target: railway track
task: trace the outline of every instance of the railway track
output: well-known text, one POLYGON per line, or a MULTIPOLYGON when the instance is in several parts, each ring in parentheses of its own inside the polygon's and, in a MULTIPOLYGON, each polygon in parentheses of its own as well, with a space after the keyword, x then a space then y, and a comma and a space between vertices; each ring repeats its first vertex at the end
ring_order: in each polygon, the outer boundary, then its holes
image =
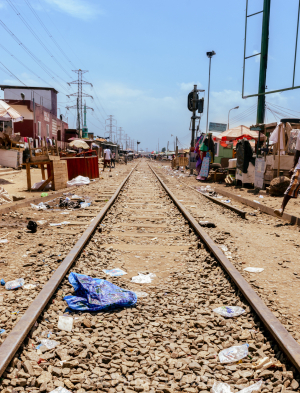
MULTIPOLYGON (((90 207, 84 209, 54 208, 38 211, 29 206, 20 208, 14 211, 2 215, 0 223, 0 239, 6 238, 9 242, 0 244, 0 279, 4 279, 6 282, 20 278, 24 279, 26 284, 34 285, 34 289, 19 291, 8 291, 0 285, 0 323, 5 332, 0 335, 0 344, 2 343, 15 324, 19 321, 30 304, 70 251, 85 230, 111 197, 130 171, 131 165, 127 167, 121 165, 110 177, 105 173, 106 178, 75 189, 71 193, 91 199, 92 203, 90 207), (36 234, 29 232, 26 227, 29 220, 37 221, 38 227, 36 234), (50 226, 51 223, 59 223, 67 220, 68 224, 60 226, 50 226)), ((70 191, 66 188, 65 193, 70 191)), ((59 201, 57 197, 55 204, 59 201)))
POLYGON ((0 371, 2 375, 1 388, 4 393, 15 391, 50 392, 60 386, 81 393, 88 391, 128 392, 133 391, 170 392, 174 391, 209 392, 216 381, 229 384, 234 392, 263 380, 262 392, 299 391, 299 346, 243 279, 220 250, 147 163, 142 161, 121 185, 106 206, 92 222, 0 347, 0 371), (58 320, 66 311, 64 296, 74 294, 66 276, 70 271, 108 280, 139 295, 135 307, 95 313, 70 312, 74 325, 72 333, 57 329, 58 320), (248 344, 248 354, 238 362, 220 363, 219 354, 223 349, 248 344), (222 305, 241 307, 246 311, 236 318, 225 318, 212 310, 222 305), (139 274, 154 274, 151 284, 138 284, 131 280, 139 274), (102 269, 122 268, 127 274, 122 276, 109 278, 102 269), (59 344, 53 349, 39 347, 40 339, 48 337, 59 344), (267 358, 271 368, 258 367, 260 360, 267 358))

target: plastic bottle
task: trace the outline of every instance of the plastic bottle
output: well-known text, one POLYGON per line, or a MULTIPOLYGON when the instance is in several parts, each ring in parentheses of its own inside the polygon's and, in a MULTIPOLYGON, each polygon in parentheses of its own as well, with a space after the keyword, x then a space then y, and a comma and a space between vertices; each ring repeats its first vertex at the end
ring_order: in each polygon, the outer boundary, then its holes
POLYGON ((16 289, 22 287, 25 283, 25 282, 23 278, 19 278, 21 279, 15 279, 17 280, 10 281, 5 284, 5 289, 8 290, 16 289))

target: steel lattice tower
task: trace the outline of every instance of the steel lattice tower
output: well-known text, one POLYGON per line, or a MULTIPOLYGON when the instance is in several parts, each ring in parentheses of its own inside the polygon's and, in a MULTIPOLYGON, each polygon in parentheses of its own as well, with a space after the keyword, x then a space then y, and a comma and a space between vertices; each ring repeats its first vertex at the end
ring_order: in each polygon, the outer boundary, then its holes
MULTIPOLYGON (((78 130, 82 129, 83 123, 83 107, 82 98, 85 97, 93 98, 94 97, 83 92, 83 90, 82 86, 85 85, 89 85, 93 87, 91 83, 84 80, 83 79, 83 74, 88 72, 87 70, 83 70, 79 69, 80 70, 74 70, 72 71, 78 74, 78 80, 74 81, 68 83, 69 85, 74 84, 78 85, 78 91, 79 92, 68 95, 68 97, 74 96, 77 97, 77 105, 66 107, 68 109, 77 109, 77 128, 78 130)), ((86 106, 86 109, 90 109, 94 111, 94 109, 90 107, 86 106)))
POLYGON ((108 132, 109 136, 110 142, 113 142, 113 134, 117 134, 117 121, 115 120, 113 115, 109 115, 108 119, 106 119, 105 124, 105 134, 107 134, 108 132), (108 121, 108 125, 107 123, 108 121))

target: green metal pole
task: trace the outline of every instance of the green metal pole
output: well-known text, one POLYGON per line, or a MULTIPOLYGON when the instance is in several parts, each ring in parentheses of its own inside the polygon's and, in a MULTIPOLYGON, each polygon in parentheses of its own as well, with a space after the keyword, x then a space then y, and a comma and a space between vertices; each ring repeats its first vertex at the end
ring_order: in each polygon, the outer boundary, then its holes
POLYGON ((271 0, 264 0, 263 16, 262 21, 262 28, 261 47, 260 70, 259 79, 258 94, 262 94, 258 96, 257 117, 257 124, 263 124, 265 115, 265 99, 266 77, 267 72, 268 52, 269 32, 270 10, 270 6, 271 0))

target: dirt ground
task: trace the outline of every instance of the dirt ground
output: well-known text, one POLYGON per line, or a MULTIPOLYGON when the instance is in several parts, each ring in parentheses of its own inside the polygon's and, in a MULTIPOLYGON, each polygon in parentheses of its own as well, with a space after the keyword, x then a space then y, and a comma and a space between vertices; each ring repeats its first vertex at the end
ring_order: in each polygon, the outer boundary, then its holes
MULTIPOLYGON (((194 176, 178 176, 163 164, 155 163, 154 165, 160 173, 164 173, 170 182, 169 186, 193 215, 197 220, 206 220, 214 223, 216 228, 206 229, 217 244, 226 246, 231 254, 231 261, 242 274, 254 287, 270 308, 279 309, 280 313, 276 311, 275 315, 285 322, 285 326, 291 331, 299 331, 300 315, 299 299, 300 281, 299 250, 300 246, 299 227, 291 225, 286 222, 234 201, 235 206, 247 212, 246 219, 239 218, 235 213, 212 202, 197 192, 185 187, 184 183, 193 187, 203 185, 198 182, 194 176), (265 269, 260 273, 247 273, 242 270, 247 267, 255 267, 265 269)), ((278 206, 282 198, 270 197, 263 194, 264 198, 259 198, 260 202, 273 207, 278 206)), ((259 199, 246 190, 232 189, 226 189, 250 199, 259 199)), ((299 200, 294 200, 289 208, 289 212, 300 216, 300 207, 299 200)), ((203 183, 209 184, 213 187, 215 183, 203 183)), ((223 187, 217 183, 218 188, 223 187)))

